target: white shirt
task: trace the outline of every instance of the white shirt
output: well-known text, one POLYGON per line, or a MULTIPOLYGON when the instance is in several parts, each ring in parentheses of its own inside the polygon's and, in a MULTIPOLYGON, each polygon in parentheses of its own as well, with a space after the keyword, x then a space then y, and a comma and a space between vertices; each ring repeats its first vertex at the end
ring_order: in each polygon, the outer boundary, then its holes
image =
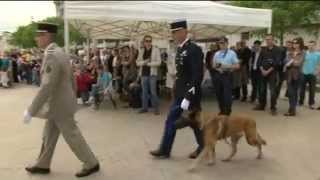
POLYGON ((256 52, 255 53, 255 57, 253 66, 253 70, 257 70, 257 64, 259 56, 260 56, 261 50, 256 52))

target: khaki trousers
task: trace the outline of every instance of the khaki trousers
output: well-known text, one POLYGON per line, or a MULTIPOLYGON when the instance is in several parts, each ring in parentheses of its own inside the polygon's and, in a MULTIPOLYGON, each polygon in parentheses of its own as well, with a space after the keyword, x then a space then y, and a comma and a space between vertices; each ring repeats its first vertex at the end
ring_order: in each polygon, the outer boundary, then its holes
POLYGON ((61 133, 64 138, 66 142, 79 160, 83 162, 83 167, 87 169, 91 168, 96 165, 98 161, 88 145, 82 135, 73 117, 69 118, 54 118, 47 120, 45 126, 43 134, 43 141, 40 154, 37 161, 35 166, 43 168, 50 168, 50 166, 55 148, 60 134, 61 133))

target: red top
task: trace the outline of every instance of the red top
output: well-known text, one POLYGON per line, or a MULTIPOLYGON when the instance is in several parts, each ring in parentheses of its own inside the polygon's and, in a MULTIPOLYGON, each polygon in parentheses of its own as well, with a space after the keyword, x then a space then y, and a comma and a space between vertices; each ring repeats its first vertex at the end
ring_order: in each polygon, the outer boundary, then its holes
POLYGON ((80 92, 88 91, 90 85, 93 80, 93 79, 90 74, 91 73, 84 72, 86 73, 81 73, 78 75, 76 75, 77 90, 80 92))

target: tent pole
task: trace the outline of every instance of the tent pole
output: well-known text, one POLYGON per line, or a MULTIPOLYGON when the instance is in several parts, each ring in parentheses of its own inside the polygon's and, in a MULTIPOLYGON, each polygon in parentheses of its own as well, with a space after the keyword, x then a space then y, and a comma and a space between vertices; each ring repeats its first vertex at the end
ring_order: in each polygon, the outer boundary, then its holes
POLYGON ((63 13, 64 21, 64 42, 65 52, 68 53, 69 53, 69 23, 67 18, 66 7, 65 2, 64 4, 64 9, 63 7, 64 15, 63 13))
POLYGON ((271 19, 270 26, 268 28, 268 32, 269 34, 272 33, 272 20, 273 16, 272 11, 271 9, 271 19))
POLYGON ((87 62, 88 60, 87 64, 90 60, 90 32, 88 29, 87 34, 87 62))
POLYGON ((271 32, 271 27, 269 27, 268 30, 268 34, 272 33, 271 32))

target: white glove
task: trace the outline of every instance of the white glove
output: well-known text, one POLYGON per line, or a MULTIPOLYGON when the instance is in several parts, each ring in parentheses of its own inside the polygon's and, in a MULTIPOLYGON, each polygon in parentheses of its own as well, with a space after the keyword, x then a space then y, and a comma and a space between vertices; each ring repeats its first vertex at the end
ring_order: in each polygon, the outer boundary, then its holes
POLYGON ((180 106, 183 110, 188 110, 190 103, 190 101, 184 98, 180 106))
POLYGON ((32 117, 28 111, 29 110, 25 110, 24 113, 24 117, 23 121, 25 124, 29 124, 31 122, 32 118, 32 117))

